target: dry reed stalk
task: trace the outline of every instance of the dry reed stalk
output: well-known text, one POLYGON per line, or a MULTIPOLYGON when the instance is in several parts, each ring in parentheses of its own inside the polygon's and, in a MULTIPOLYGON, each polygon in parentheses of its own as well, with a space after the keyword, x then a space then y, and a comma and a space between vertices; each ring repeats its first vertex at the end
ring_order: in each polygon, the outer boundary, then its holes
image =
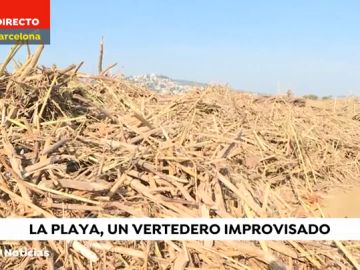
POLYGON ((98 73, 101 74, 102 74, 103 68, 103 61, 104 47, 103 36, 100 41, 99 55, 98 68, 98 73))
POLYGON ((8 55, 7 56, 2 64, 0 68, 0 78, 4 73, 5 71, 7 66, 13 58, 17 52, 21 47, 21 45, 16 44, 14 45, 13 45, 9 51, 8 55))

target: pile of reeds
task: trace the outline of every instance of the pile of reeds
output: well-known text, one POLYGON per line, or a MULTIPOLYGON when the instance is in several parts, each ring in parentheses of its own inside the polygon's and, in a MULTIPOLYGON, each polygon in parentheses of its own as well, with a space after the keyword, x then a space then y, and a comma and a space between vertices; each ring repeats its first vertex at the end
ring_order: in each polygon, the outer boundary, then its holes
MULTIPOLYGON (((18 49, 15 45, 0 69, 0 213, 1 217, 237 217, 312 217, 327 216, 322 210, 321 199, 331 186, 353 184, 360 179, 360 123, 356 117, 360 111, 360 101, 355 98, 321 101, 305 101, 288 96, 263 97, 232 91, 224 87, 216 86, 191 91, 182 95, 160 95, 138 87, 120 78, 102 73, 96 76, 79 73, 79 66, 74 65, 64 69, 39 67, 37 63, 43 47, 41 46, 10 74, 5 69, 18 49)), ((52 250, 49 258, 25 257, 0 257, 0 269, 196 269, 360 269, 360 244, 353 242, 325 241, 317 242, 273 241, 247 242, 225 241, 177 241, 97 242, 26 241, 20 242, 1 242, 2 247, 25 247, 52 250)))

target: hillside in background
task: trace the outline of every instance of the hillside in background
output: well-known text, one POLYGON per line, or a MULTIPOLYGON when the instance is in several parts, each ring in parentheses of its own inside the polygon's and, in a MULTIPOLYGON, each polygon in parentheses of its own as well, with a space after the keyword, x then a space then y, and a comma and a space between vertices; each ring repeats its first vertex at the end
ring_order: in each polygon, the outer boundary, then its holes
POLYGON ((126 79, 140 85, 144 86, 149 89, 162 93, 177 93, 186 92, 190 90, 194 87, 204 87, 208 84, 193 81, 173 79, 163 75, 151 74, 144 74, 146 75, 130 76, 126 78, 126 79))

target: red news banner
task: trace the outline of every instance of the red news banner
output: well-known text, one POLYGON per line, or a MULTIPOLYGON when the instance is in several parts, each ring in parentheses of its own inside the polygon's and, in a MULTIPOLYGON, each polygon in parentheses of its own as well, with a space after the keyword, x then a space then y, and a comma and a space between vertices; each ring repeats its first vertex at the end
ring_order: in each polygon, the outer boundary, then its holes
POLYGON ((37 44, 50 44, 50 0, 2 0, 0 6, 0 44, 16 44, 20 43, 37 44))

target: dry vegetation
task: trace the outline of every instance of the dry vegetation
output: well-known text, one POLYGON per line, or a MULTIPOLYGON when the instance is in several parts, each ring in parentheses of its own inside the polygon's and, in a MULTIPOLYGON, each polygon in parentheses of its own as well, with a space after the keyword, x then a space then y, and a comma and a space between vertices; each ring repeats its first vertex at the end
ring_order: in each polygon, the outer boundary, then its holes
MULTIPOLYGON (((13 48, 0 71, 0 213, 1 217, 236 217, 312 217, 327 216, 322 210, 321 200, 331 187, 355 185, 360 178, 359 152, 360 144, 360 103, 357 98, 349 98, 318 101, 295 99, 290 96, 262 97, 232 91, 223 87, 200 89, 181 95, 159 95, 104 73, 94 76, 80 73, 76 65, 63 70, 55 68, 42 68, 37 65, 42 46, 11 74, 4 69, 18 48, 13 48)), ((230 269, 286 269, 280 264, 286 265, 287 269, 359 269, 360 243, 335 241, 307 242, 283 241, 253 242, 217 241, 213 242, 185 241, 88 242, 32 241, 16 243, 4 241, 0 244, 10 247, 48 248, 54 255, 48 258, 24 258, 0 257, 1 269, 230 269)))

